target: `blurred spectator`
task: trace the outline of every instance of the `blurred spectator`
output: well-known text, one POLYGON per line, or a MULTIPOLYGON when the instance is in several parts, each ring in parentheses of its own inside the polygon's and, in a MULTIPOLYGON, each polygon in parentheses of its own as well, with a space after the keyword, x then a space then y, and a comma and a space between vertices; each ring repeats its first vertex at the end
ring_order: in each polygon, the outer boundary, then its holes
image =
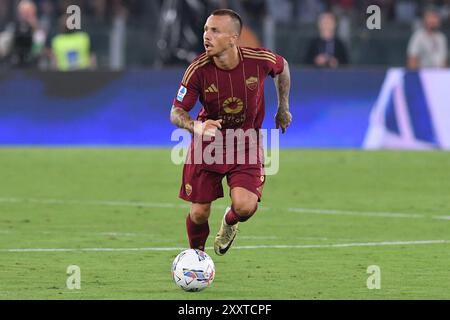
POLYGON ((395 7, 396 19, 399 22, 409 23, 413 23, 416 20, 419 9, 419 5, 417 1, 411 0, 399 0, 395 3, 395 7))
POLYGON ((450 24, 450 0, 444 0, 443 3, 441 10, 441 16, 444 23, 450 24))
POLYGON ((421 25, 421 15, 427 6, 433 5, 441 17, 443 32, 450 32, 450 0, 171 0, 0 0, 0 68, 13 66, 49 68, 49 53, 46 61, 42 59, 42 47, 46 37, 47 53, 51 52, 51 35, 59 34, 58 19, 70 5, 78 5, 82 11, 82 29, 90 34, 90 52, 96 52, 99 67, 116 70, 128 67, 143 67, 182 64, 187 64, 203 50, 201 35, 206 18, 213 10, 227 7, 239 12, 245 22, 240 45, 245 46, 265 46, 287 54, 294 64, 306 62, 304 53, 308 48, 310 37, 314 32, 319 15, 326 11, 334 12, 338 23, 333 32, 335 41, 328 41, 318 38, 311 42, 309 64, 330 67, 345 64, 347 59, 347 48, 352 48, 352 63, 362 65, 378 64, 393 65, 404 65, 405 44, 410 36, 409 25, 421 25), (382 29, 387 32, 387 39, 379 32, 365 32, 368 5, 377 5, 381 7, 382 29), (31 18, 21 19, 18 8, 18 2, 31 4, 31 18), (366 54, 364 44, 370 45, 371 54, 366 54), (301 54, 296 54, 295 46, 303 48, 301 54), (283 39, 294 39, 295 44, 283 39), (21 26, 28 26, 28 31, 21 26))
POLYGON ((158 55, 154 66, 160 67, 166 65, 185 64, 189 64, 198 54, 204 50, 201 36, 203 32, 204 23, 210 12, 220 7, 214 1, 204 0, 198 1, 166 1, 162 4, 158 29, 158 39, 157 41, 158 55))
MULTIPOLYGON (((225 1, 219 1, 218 4, 219 7, 227 8, 232 8, 241 15, 247 25, 254 26, 259 25, 268 11, 271 9, 269 8, 266 0, 245 0, 235 1, 227 0, 225 1)), ((276 11, 282 11, 270 14, 282 14, 283 16, 283 11, 285 11, 286 2, 290 5, 289 0, 278 0, 279 6, 276 11)))
POLYGON ((265 0, 248 1, 216 0, 193 0, 191 1, 164 1, 162 5, 158 30, 158 37, 157 44, 158 56, 154 66, 159 67, 166 65, 189 64, 198 55, 204 51, 202 36, 205 22, 212 11, 221 8, 229 8, 234 10, 240 14, 244 22, 243 30, 240 45, 253 47, 261 45, 257 35, 251 27, 252 18, 261 21, 265 13, 265 0), (250 15, 244 8, 251 11, 250 15))
POLYGON ((96 67, 96 59, 95 55, 91 53, 91 43, 88 33, 78 30, 72 30, 68 29, 66 23, 67 15, 64 15, 60 18, 59 22, 61 33, 54 37, 51 42, 51 56, 52 64, 58 71, 68 71, 92 69, 96 67))
POLYGON ((341 65, 346 65, 348 62, 348 55, 344 44, 336 35, 336 19, 333 13, 327 12, 320 15, 318 22, 319 36, 310 42, 304 62, 307 64, 323 68, 336 68, 341 65))
POLYGON ((39 8, 41 13, 40 16, 40 20, 39 18, 41 28, 42 28, 47 35, 50 34, 52 27, 56 22, 55 15, 55 7, 53 1, 49 0, 42 0, 39 4, 39 8))
POLYGON ((303 1, 299 1, 297 5, 298 11, 298 17, 300 22, 303 23, 314 23, 316 22, 319 15, 325 11, 325 3, 321 0, 305 0, 303 1))
POLYGON ((6 26, 9 22, 9 17, 11 12, 10 3, 9 1, 0 0, 0 32, 4 30, 6 26))
POLYGON ((111 28, 109 40, 110 40, 109 46, 110 56, 110 68, 113 70, 119 70, 123 68, 125 63, 125 58, 124 54, 126 41, 126 34, 127 28, 126 26, 129 12, 123 0, 114 0, 110 2, 112 9, 112 15, 111 28))
POLYGON ((24 68, 37 67, 40 58, 44 48, 46 38, 46 34, 40 26, 38 18, 36 5, 32 1, 26 0, 22 0, 18 3, 17 10, 17 19, 6 27, 6 29, 0 36, 1 41, 0 48, 0 56, 6 56, 10 66, 24 68))
POLYGON ((423 27, 414 32, 409 42, 407 51, 408 59, 408 67, 412 69, 423 68, 442 68, 447 66, 448 46, 446 37, 443 33, 439 31, 441 20, 439 13, 433 9, 429 9, 425 11, 423 18, 423 27))
MULTIPOLYGON (((266 0, 267 12, 269 12, 271 17, 277 22, 287 23, 291 21, 292 19, 293 8, 293 4, 292 1, 288 0, 266 0)), ((247 12, 252 11, 247 8, 247 12)), ((259 19, 262 20, 262 17, 259 19)))

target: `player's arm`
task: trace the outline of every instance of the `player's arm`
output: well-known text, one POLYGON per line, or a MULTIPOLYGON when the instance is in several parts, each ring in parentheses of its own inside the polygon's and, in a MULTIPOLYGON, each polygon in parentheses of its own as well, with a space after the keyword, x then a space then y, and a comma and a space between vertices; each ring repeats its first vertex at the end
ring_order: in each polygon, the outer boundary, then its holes
POLYGON ((173 124, 180 128, 188 130, 189 132, 197 135, 214 136, 216 129, 221 129, 221 124, 222 120, 208 120, 204 122, 194 120, 190 117, 189 112, 194 106, 199 96, 202 89, 200 84, 202 81, 200 76, 195 67, 196 62, 194 62, 187 70, 184 77, 172 106, 170 114, 170 119, 173 124))
POLYGON ((283 134, 292 121, 292 116, 289 110, 289 97, 291 80, 289 66, 288 62, 284 58, 284 65, 283 72, 276 76, 274 79, 276 89, 278 98, 278 110, 275 119, 277 129, 281 127, 283 134))
POLYGON ((190 133, 194 133, 199 135, 210 136, 215 136, 216 129, 221 129, 222 119, 216 120, 208 120, 204 122, 198 121, 192 119, 187 111, 181 108, 177 107, 173 105, 171 110, 170 117, 171 122, 178 127, 184 129, 188 130, 190 133))
POLYGON ((188 112, 181 108, 172 105, 172 107, 170 115, 170 119, 173 124, 179 128, 185 129, 192 133, 193 133, 194 127, 194 121, 190 116, 188 112))

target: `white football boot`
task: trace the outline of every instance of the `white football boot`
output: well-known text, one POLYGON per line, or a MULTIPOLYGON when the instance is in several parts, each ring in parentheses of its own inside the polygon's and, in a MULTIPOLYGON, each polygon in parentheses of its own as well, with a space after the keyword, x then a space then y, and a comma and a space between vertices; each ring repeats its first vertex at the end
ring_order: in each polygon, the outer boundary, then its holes
POLYGON ((234 225, 228 225, 225 220, 225 217, 231 208, 227 207, 218 233, 215 238, 214 245, 214 249, 216 254, 221 256, 225 254, 231 246, 237 234, 239 222, 234 225))

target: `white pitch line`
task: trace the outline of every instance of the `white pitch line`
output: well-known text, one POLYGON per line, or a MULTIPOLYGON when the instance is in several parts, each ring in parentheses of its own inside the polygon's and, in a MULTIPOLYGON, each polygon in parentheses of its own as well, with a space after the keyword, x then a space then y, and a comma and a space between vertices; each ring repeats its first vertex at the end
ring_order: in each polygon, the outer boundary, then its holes
POLYGON ((450 220, 450 216, 433 216, 432 218, 434 219, 443 220, 450 220))
POLYGON ((71 200, 49 199, 42 199, 28 198, 24 199, 20 198, 0 198, 0 203, 26 203, 41 204, 72 205, 74 204, 79 205, 92 205, 115 206, 121 206, 140 207, 163 208, 176 208, 178 207, 187 208, 190 206, 186 204, 160 203, 148 203, 144 202, 122 201, 109 201, 71 200))
MULTIPOLYGON (((115 207, 120 206, 154 208, 190 208, 189 204, 160 203, 131 201, 104 201, 100 200, 96 201, 85 200, 72 200, 50 199, 20 198, 0 198, 0 203, 17 203, 22 204, 26 203, 41 204, 68 205, 81 205, 104 206, 111 206, 115 207)), ((427 218, 437 220, 450 220, 450 216, 446 215, 438 215, 429 217, 424 214, 407 213, 385 212, 372 212, 356 211, 342 210, 290 207, 292 208, 273 208, 262 206, 258 210, 263 211, 282 210, 286 210, 289 212, 293 212, 309 214, 332 215, 344 215, 368 217, 393 218, 422 219, 427 218)), ((227 206, 221 205, 215 205, 215 208, 223 209, 227 206)))
MULTIPOLYGON (((417 241, 405 241, 377 242, 355 243, 331 244, 303 245, 258 245, 236 246, 232 249, 242 250, 249 249, 298 249, 321 248, 333 248, 356 247, 390 246, 397 246, 437 244, 450 244, 450 240, 421 240, 417 241)), ((144 251, 181 251, 187 249, 184 247, 144 247, 142 248, 27 248, 5 249, 0 249, 0 252, 21 252, 19 253, 28 252, 121 252, 144 251)), ((205 248, 212 251, 213 247, 212 247, 205 248)))
MULTIPOLYGON (((128 201, 121 201, 99 200, 95 201, 89 200, 72 200, 50 199, 22 198, 0 198, 0 203, 13 203, 24 204, 28 203, 46 205, 81 205, 104 206, 111 206, 116 207, 120 206, 129 207, 159 208, 190 208, 190 205, 186 203, 177 204, 171 203, 156 203, 150 202, 128 201)), ((224 209, 228 206, 222 205, 215 205, 215 208, 224 209)), ((258 209, 262 211, 269 210, 269 209, 264 207, 258 209)))
POLYGON ((422 214, 409 214, 405 213, 383 212, 361 212, 355 211, 333 210, 316 209, 298 208, 288 208, 288 211, 292 212, 307 213, 315 214, 332 215, 350 215, 355 216, 376 217, 399 218, 406 218, 417 219, 426 218, 426 216, 422 214))
POLYGON ((353 243, 339 244, 330 244, 308 245, 271 245, 239 246, 234 249, 259 249, 263 248, 272 249, 295 249, 318 248, 330 248, 353 247, 360 247, 383 246, 410 245, 440 244, 450 244, 450 240, 424 240, 420 241, 403 241, 381 242, 353 243))

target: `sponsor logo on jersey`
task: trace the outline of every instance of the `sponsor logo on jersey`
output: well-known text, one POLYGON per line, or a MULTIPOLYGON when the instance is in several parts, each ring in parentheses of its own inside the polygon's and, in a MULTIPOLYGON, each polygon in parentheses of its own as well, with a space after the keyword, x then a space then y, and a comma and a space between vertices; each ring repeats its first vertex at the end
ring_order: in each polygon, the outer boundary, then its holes
POLYGON ((227 99, 226 99, 223 104, 223 108, 226 114, 237 114, 241 112, 244 106, 243 101, 240 99, 236 97, 231 97, 227 99))

